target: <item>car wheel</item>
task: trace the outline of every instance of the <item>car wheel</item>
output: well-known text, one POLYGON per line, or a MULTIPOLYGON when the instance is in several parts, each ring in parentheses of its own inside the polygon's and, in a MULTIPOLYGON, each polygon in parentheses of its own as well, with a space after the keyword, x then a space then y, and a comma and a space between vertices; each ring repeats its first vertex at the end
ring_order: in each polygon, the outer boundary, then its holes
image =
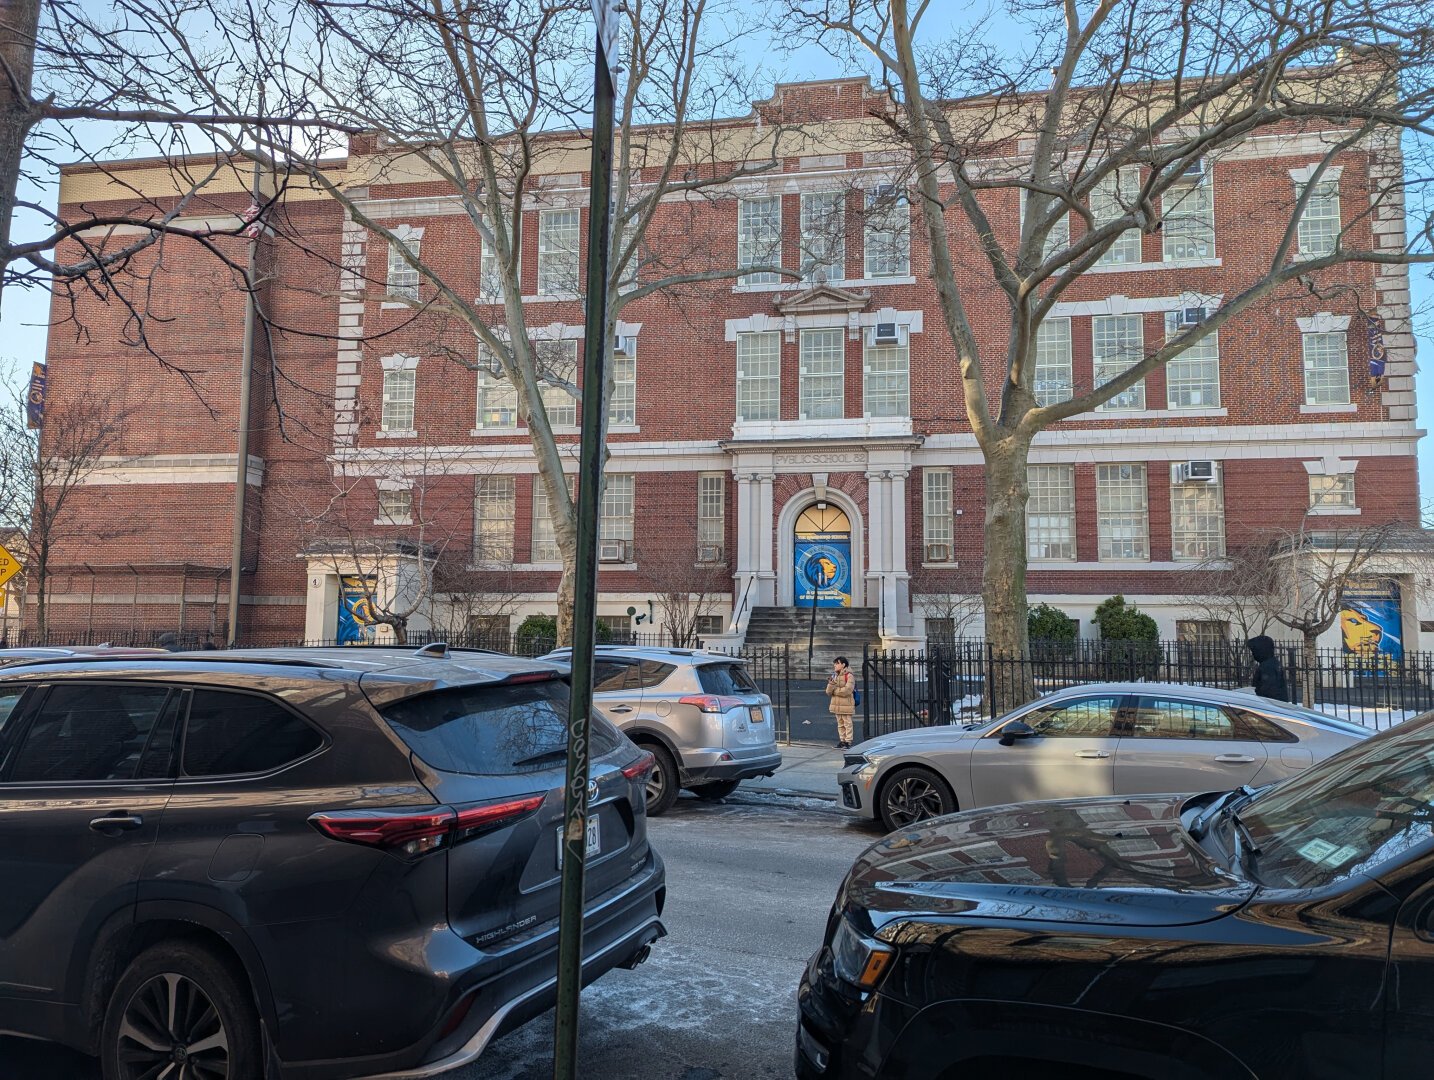
POLYGON ((116 985, 104 1018, 101 1047, 101 1067, 104 1080, 140 1080, 163 1075, 168 1080, 249 1080, 264 1075, 260 1026, 248 989, 220 959, 201 947, 186 943, 165 943, 144 951, 130 964, 116 985))
POLYGON ((737 779, 726 781, 716 781, 690 787, 689 790, 698 797, 705 800, 716 800, 724 798, 736 791, 740 783, 737 779))
POLYGON ((653 743, 643 746, 654 756, 654 766, 648 776, 646 788, 646 812, 649 817, 660 815, 669 809, 677 799, 680 783, 677 766, 672 754, 663 745, 653 743))
POLYGON ((953 813, 957 809, 955 797, 950 788, 939 776, 925 768, 912 766, 896 770, 881 787, 880 812, 883 825, 890 832, 926 819, 953 813))

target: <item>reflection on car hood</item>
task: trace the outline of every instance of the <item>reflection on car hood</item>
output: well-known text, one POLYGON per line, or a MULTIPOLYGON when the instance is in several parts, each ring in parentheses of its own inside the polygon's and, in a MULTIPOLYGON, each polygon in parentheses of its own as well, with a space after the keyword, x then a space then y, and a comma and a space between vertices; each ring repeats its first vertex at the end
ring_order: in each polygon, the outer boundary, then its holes
POLYGON ((882 746, 905 752, 913 752, 924 746, 949 746, 962 740, 980 736, 983 731, 966 731, 959 725, 939 725, 930 727, 908 729, 872 738, 851 748, 850 754, 864 753, 871 747, 882 746))
POLYGON ((998 920, 1076 922, 1117 926, 1179 926, 1208 921, 1239 909, 1253 894, 1256 887, 1212 860, 1182 828, 1178 810, 1187 797, 1165 795, 1052 801, 982 808, 897 831, 865 852, 849 872, 842 906, 868 913, 874 928, 916 914, 998 920))

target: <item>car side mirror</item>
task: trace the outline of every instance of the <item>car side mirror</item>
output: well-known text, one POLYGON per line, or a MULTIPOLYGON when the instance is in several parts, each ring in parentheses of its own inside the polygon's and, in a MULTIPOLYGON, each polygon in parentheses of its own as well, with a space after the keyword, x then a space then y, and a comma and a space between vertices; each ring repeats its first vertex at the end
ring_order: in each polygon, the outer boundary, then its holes
POLYGON ((1009 723, 1002 728, 999 740, 1001 746, 1013 746, 1017 739, 1033 738, 1037 733, 1034 729, 1022 721, 1017 720, 1009 723))

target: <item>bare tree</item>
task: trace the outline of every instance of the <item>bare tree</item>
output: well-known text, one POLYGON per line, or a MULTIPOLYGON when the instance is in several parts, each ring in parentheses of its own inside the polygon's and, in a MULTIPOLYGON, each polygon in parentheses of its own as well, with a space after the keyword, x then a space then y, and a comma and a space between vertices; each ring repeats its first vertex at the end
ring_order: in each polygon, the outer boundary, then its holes
POLYGON ((1426 130, 1434 107, 1434 43, 1422 0, 1349 0, 1268 10, 1210 0, 1104 0, 1085 6, 1048 0, 1009 7, 1017 35, 979 24, 954 38, 937 39, 940 5, 894 0, 784 0, 791 31, 872 66, 890 98, 890 109, 873 118, 872 141, 901 150, 930 248, 931 268, 968 422, 983 455, 986 477, 984 600, 988 638, 1000 654, 1019 655, 1026 649, 1025 526, 1028 452, 1036 433, 1136 390, 1146 376, 1276 293, 1321 295, 1341 291, 1367 312, 1376 305, 1337 270, 1349 264, 1393 265, 1431 262, 1429 214, 1420 212, 1411 243, 1401 225, 1426 177, 1403 175, 1400 134, 1426 130), (1260 243, 1254 269, 1237 280, 1227 265, 1223 300, 1206 299, 1203 319, 1173 332, 1158 347, 1129 351, 1088 385, 1039 395, 1034 385, 1035 345, 1041 323, 1080 276, 1133 237, 1164 230, 1169 242, 1201 239, 1188 221, 1206 193, 1190 180, 1204 165, 1269 135, 1306 135, 1314 162, 1301 189, 1262 208, 1277 221, 1274 241, 1260 243), (1371 196, 1326 242, 1301 244, 1301 216, 1343 155, 1370 162, 1371 196), (980 345, 968 312, 1004 304, 1008 319, 1002 359, 993 365, 991 344, 980 345), (1004 235, 995 212, 1002 194, 1022 200, 1020 235, 1004 235))
POLYGON ((698 644, 704 618, 717 614, 730 596, 732 581, 730 570, 724 563, 693 562, 698 550, 693 545, 673 544, 669 535, 652 541, 638 544, 636 558, 657 602, 657 622, 673 647, 694 647, 698 644))
POLYGON ((131 531, 122 514, 105 514, 103 499, 85 506, 83 514, 77 504, 79 492, 99 470, 122 462, 119 452, 124 446, 133 411, 116 407, 112 399, 88 388, 70 392, 45 411, 42 429, 27 427, 26 392, 14 383, 4 385, 0 416, 0 525, 9 528, 28 559, 25 569, 26 590, 35 596, 35 632, 43 640, 48 628, 49 602, 56 555, 80 545, 116 539, 131 531))
POLYGON ((1272 604, 1276 578, 1272 540, 1256 541, 1229 550, 1226 555, 1209 559, 1193 565, 1181 575, 1181 605, 1198 619, 1223 624, 1239 642, 1268 632, 1275 620, 1272 604))

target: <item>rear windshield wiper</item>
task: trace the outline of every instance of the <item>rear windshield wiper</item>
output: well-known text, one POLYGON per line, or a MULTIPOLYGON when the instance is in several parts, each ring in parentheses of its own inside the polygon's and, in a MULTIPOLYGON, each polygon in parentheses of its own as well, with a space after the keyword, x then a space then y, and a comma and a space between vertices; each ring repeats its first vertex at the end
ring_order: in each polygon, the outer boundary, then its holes
POLYGON ((518 768, 537 765, 556 760, 566 760, 568 752, 566 748, 547 751, 512 762, 510 767, 518 768))

